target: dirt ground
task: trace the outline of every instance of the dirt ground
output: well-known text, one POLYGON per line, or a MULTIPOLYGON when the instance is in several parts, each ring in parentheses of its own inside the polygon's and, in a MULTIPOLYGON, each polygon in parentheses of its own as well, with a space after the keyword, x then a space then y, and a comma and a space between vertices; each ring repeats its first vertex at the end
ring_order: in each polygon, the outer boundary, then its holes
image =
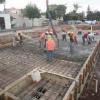
POLYGON ((84 91, 79 99, 80 100, 100 100, 100 82, 99 80, 98 91, 96 94, 94 91, 95 90, 92 90, 93 86, 92 88, 90 83, 90 88, 89 89, 85 88, 84 91))

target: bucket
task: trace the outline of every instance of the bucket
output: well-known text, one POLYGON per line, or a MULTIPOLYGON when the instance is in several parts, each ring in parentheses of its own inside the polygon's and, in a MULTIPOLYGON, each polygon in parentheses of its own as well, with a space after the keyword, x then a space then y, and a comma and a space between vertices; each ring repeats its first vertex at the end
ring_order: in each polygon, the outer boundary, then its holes
POLYGON ((39 82, 41 80, 41 76, 39 71, 38 70, 34 70, 31 75, 33 81, 39 82))

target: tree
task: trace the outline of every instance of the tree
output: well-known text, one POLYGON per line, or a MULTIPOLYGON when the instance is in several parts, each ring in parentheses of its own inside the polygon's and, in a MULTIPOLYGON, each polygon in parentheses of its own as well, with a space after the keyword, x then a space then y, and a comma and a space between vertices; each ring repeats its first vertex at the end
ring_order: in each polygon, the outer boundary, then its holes
POLYGON ((64 16, 66 12, 66 6, 62 5, 57 5, 53 4, 55 5, 49 5, 48 9, 49 8, 47 13, 46 11, 46 15, 48 19, 48 11, 50 14, 52 19, 60 18, 64 16))
POLYGON ((69 13, 65 15, 64 15, 63 19, 65 22, 69 20, 79 20, 83 21, 84 17, 84 13, 82 12, 83 13, 79 13, 73 14, 73 12, 71 12, 69 13))
MULTIPOLYGON (((41 14, 40 15, 40 11, 36 6, 36 5, 29 4, 25 6, 27 7, 22 11, 23 15, 24 16, 28 17, 28 18, 33 20, 31 21, 33 21, 34 18, 40 18, 41 14)), ((33 26, 33 22, 32 23, 32 27, 33 26)))
POLYGON ((73 20, 79 20, 83 21, 84 19, 84 12, 80 13, 77 13, 77 12, 80 7, 77 3, 75 4, 73 4, 74 9, 71 13, 70 11, 69 13, 64 15, 63 19, 64 21, 73 20))
POLYGON ((90 6, 88 4, 87 11, 87 20, 93 20, 93 12, 91 10, 90 6))
POLYGON ((57 16, 56 11, 57 5, 53 4, 54 5, 50 5, 49 4, 48 9, 46 12, 46 16, 47 18, 51 17, 52 19, 56 19, 57 18, 56 14, 57 16), (48 12, 50 15, 51 16, 48 16, 48 12))
POLYGON ((57 17, 58 18, 60 18, 64 16, 66 12, 66 6, 64 5, 58 5, 56 9, 57 17))
POLYGON ((87 13, 88 15, 91 11, 91 9, 89 5, 88 4, 87 13))
POLYGON ((56 10, 56 9, 58 5, 54 4, 48 6, 49 8, 49 10, 56 10))
POLYGON ((87 16, 87 20, 93 20, 91 21, 95 20, 100 21, 100 11, 93 11, 95 12, 92 11, 88 13, 87 16))
POLYGON ((40 11, 36 6, 37 5, 28 4, 24 10, 23 11, 23 15, 29 18, 29 19, 38 18, 41 16, 40 11))
POLYGON ((6 3, 5 2, 6 0, 0 0, 0 4, 6 3))
POLYGON ((89 5, 87 8, 87 14, 86 18, 87 16, 87 20, 91 20, 91 21, 95 20, 100 21, 100 11, 92 11, 89 5))
POLYGON ((56 20, 57 16, 56 15, 56 11, 54 10, 49 10, 50 17, 49 15, 48 17, 48 12, 46 10, 46 16, 47 18, 51 17, 51 18, 56 20))

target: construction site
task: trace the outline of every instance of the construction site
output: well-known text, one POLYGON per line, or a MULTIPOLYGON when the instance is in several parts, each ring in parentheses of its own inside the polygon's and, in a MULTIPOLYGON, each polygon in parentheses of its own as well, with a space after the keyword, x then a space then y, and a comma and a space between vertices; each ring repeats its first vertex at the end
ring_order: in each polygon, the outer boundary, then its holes
MULTIPOLYGON (((55 52, 55 58, 51 61, 47 61, 46 58, 45 53, 43 49, 39 47, 39 37, 38 33, 42 30, 43 31, 45 31, 46 27, 45 28, 39 29, 40 28, 35 29, 19 30, 18 31, 22 32, 24 37, 24 45, 22 46, 19 45, 14 47, 12 45, 13 40, 14 32, 11 31, 3 33, 0 34, 0 100, 89 100, 91 99, 86 99, 86 95, 84 93, 91 84, 89 84, 93 82, 92 87, 94 87, 93 89, 91 88, 95 93, 100 93, 100 87, 99 88, 100 82, 99 84, 100 78, 100 61, 100 43, 99 38, 100 40, 100 35, 96 35, 96 42, 89 46, 88 45, 84 46, 82 46, 81 41, 81 39, 79 39, 79 43, 76 52, 72 56, 69 52, 68 42, 69 40, 67 38, 67 43, 63 43, 63 42, 60 37, 60 34, 58 34, 59 38, 59 46, 55 52), (39 82, 33 80, 32 75, 34 76, 36 72, 39 72, 41 77, 40 81, 37 81, 39 82), (94 74, 96 79, 94 81, 94 74)), ((59 26, 55 28, 59 31, 59 26)), ((95 100, 99 100, 97 99, 92 99, 95 100)), ((100 94, 98 95, 100 98, 100 94)), ((79 37, 81 37, 80 34, 79 37)))

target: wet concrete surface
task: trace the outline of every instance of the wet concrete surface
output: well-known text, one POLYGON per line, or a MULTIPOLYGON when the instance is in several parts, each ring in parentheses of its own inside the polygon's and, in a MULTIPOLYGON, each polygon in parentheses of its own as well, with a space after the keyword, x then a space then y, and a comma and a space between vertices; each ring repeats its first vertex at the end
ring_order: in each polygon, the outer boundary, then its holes
MULTIPOLYGON (((67 41, 62 41, 61 35, 59 32, 58 36, 59 40, 59 48, 57 44, 58 43, 55 37, 56 43, 56 47, 55 54, 56 58, 68 60, 68 59, 71 60, 79 61, 80 63, 81 60, 85 61, 86 59, 92 51, 96 44, 100 39, 100 33, 99 35, 95 35, 95 41, 93 41, 91 45, 88 45, 87 41, 85 45, 82 44, 82 35, 77 35, 78 42, 79 43, 74 45, 74 51, 72 55, 70 52, 70 43, 68 35, 67 36, 67 41)), ((38 48, 39 46, 38 40, 35 41, 36 42, 37 41, 37 44, 36 44, 38 48)), ((42 56, 43 55, 45 56, 45 52, 44 54, 42 52, 42 56)))

